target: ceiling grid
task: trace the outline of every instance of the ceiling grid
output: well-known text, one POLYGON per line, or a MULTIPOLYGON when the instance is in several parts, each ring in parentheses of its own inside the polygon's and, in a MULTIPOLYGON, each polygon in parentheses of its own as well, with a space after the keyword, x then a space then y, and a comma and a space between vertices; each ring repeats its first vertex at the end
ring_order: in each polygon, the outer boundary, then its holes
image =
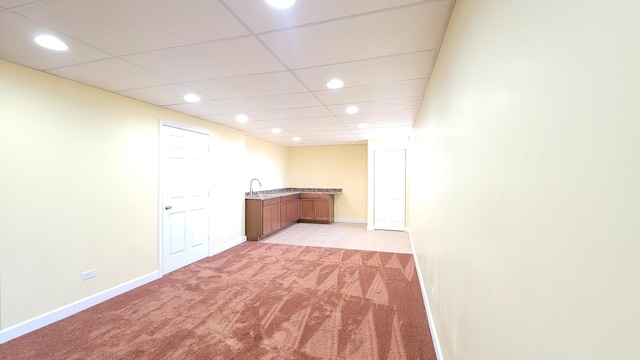
POLYGON ((408 136, 415 120, 452 7, 451 0, 422 1, 412 0, 298 0, 288 9, 271 8, 264 0, 193 0, 177 2, 173 0, 39 0, 0 0, 0 58, 82 83, 237 129, 257 138, 286 146, 365 144, 367 139, 394 133, 408 136), (32 39, 40 34, 52 34, 68 45, 69 51, 57 52, 41 48, 32 39), (328 89, 326 83, 337 77, 345 84, 341 89, 328 89), (200 102, 190 103, 183 96, 190 93, 198 95, 200 102), (345 109, 353 104, 360 111, 349 115, 345 109), (237 114, 246 114, 248 121, 243 123, 236 121, 237 114), (280 133, 271 132, 276 127, 281 129, 280 133))

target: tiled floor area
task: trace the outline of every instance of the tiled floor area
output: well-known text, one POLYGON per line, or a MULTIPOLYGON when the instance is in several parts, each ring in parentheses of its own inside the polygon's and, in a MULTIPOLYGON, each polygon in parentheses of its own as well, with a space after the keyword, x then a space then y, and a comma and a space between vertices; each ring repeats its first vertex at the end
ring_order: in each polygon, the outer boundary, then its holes
POLYGON ((410 241, 408 233, 399 231, 366 230, 366 224, 345 223, 317 224, 297 223, 263 240, 261 242, 339 248, 401 253, 412 253, 410 241))

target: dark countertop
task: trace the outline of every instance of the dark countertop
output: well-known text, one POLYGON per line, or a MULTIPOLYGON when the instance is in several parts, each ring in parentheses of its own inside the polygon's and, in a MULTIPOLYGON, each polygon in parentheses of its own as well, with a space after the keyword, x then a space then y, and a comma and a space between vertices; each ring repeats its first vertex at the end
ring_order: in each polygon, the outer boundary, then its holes
POLYGON ((281 188, 283 189, 278 189, 258 191, 254 191, 254 195, 250 196, 248 192, 245 193, 245 199, 250 200, 262 200, 296 194, 305 193, 328 194, 338 194, 342 192, 342 188, 281 188))

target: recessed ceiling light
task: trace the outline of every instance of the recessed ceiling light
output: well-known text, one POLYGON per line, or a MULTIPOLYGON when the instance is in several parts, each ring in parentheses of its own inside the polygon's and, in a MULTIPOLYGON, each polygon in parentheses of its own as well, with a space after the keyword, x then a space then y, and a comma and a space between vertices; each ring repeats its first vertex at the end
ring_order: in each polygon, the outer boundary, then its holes
POLYGON ((326 84, 328 88, 333 89, 338 89, 343 87, 344 86, 344 82, 338 79, 335 79, 335 78, 331 80, 326 84))
POLYGON ((270 131, 272 131, 272 133, 277 134, 277 133, 281 133, 281 129, 279 128, 274 128, 270 131))
POLYGON ((68 46, 58 38, 54 36, 50 35, 41 35, 34 38, 34 41, 39 45, 48 49, 58 51, 64 51, 68 50, 68 46))
POLYGON ((293 137, 293 141, 298 142, 302 139, 301 138, 297 136, 295 137, 293 137))
POLYGON ((295 2, 297 0, 266 0, 267 3, 274 8, 283 9, 291 7, 295 2))
POLYGON ((236 121, 241 123, 245 123, 249 120, 247 115, 245 114, 238 114, 236 117, 236 121))
POLYGON ((356 106, 350 105, 352 106, 350 106, 346 108, 346 112, 349 114, 355 114, 359 112, 359 108, 356 106))
POLYGON ((368 124, 366 123, 360 123, 359 125, 358 123, 358 128, 363 129, 364 129, 368 128, 368 124))
POLYGON ((191 103, 199 102, 200 101, 200 97, 197 95, 193 94, 189 93, 191 94, 187 94, 184 96, 184 100, 191 103))

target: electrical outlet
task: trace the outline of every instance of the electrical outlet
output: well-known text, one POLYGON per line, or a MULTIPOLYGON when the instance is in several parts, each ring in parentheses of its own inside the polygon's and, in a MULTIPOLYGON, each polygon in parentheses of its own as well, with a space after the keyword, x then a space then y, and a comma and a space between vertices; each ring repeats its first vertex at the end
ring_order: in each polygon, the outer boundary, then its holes
POLYGON ((96 271, 95 269, 91 269, 81 273, 81 280, 86 280, 95 277, 96 273, 96 271))

